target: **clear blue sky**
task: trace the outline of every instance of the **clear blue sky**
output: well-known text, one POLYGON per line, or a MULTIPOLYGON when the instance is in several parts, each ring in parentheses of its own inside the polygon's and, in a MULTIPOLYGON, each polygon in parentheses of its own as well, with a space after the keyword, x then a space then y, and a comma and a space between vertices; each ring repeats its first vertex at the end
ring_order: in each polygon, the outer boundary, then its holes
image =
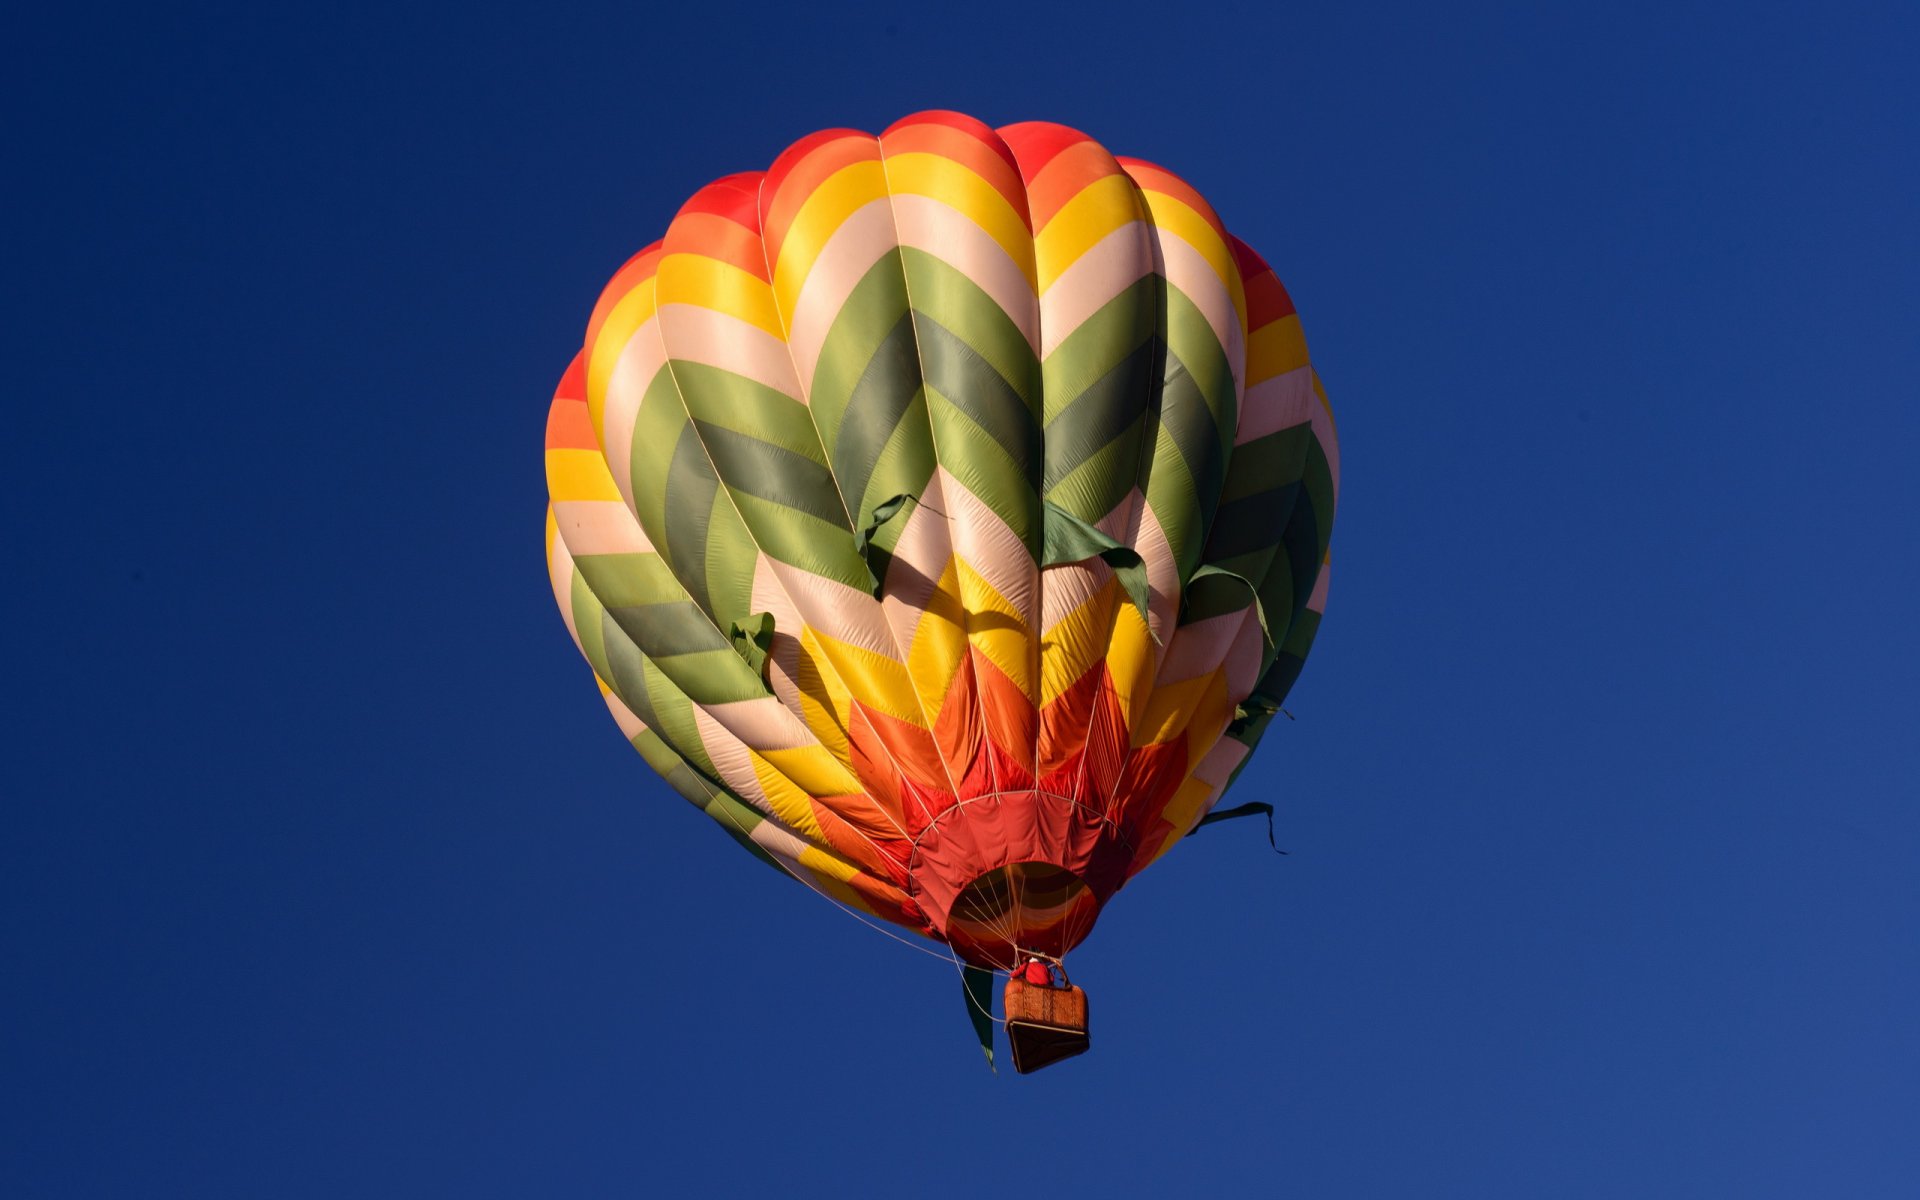
POLYGON ((1915 451, 1920 447, 1920 115, 1912 6, 1481 6, 1189 5, 1063 18, 1034 3, 998 9, 683 6, 507 13, 473 5, 362 18, 268 4, 176 16, 171 5, 10 17, 7 58, 5 558, 10 571, 0 707, 0 1192, 10 1197, 602 1197, 688 1189, 809 1195, 1243 1194, 1315 1197, 1911 1197, 1920 1174, 1920 815, 1916 815, 1915 451), (1280 859, 1251 824, 1208 829, 1120 896, 1074 964, 1093 997, 1095 1053, 1027 1080, 981 1067, 951 968, 893 945, 752 862, 653 778, 612 728, 553 608, 540 557, 544 410, 603 279, 697 186, 825 125, 881 126, 922 107, 1065 122, 1188 175, 1288 282, 1338 411, 1345 468, 1330 608, 1312 662, 1237 795, 1279 803, 1280 859))

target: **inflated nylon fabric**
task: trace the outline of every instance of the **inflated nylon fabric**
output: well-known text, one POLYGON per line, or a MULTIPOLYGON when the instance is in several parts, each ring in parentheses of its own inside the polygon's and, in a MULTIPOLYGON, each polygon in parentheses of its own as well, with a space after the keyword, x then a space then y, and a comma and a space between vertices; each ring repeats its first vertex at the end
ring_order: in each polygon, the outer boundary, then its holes
MULTIPOLYGON (((954 940, 956 898, 975 877, 1013 862, 1049 862, 1085 882, 1096 906, 1199 822, 1240 768, 1299 671, 1322 613, 1338 463, 1331 418, 1284 288, 1189 185, 1163 168, 1113 155, 1081 132, 1040 122, 992 129, 958 113, 909 116, 880 135, 833 129, 800 140, 764 171, 732 175, 694 193, 663 235, 617 271, 591 315, 582 352, 556 394, 548 429, 549 563, 562 613, 630 740, 670 783, 758 851, 844 902, 937 939, 954 940)), ((1092 925, 1081 902, 1006 915, 1008 943, 1070 948, 1092 925)))

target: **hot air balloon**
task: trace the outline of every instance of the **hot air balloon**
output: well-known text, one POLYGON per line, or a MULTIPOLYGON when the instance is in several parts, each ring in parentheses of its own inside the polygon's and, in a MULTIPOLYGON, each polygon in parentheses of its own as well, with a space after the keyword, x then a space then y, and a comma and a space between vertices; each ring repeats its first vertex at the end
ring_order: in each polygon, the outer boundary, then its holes
POLYGON ((1212 814, 1297 678, 1323 611, 1339 465, 1331 416, 1290 299, 1273 272, 1183 179, 1058 124, 990 126, 955 112, 925 112, 873 134, 835 128, 800 139, 764 170, 731 175, 694 192, 663 233, 612 275, 553 398, 546 432, 547 554, 556 601, 614 719, 648 764, 752 853, 843 906, 948 946, 979 1009, 987 972, 1010 972, 1009 1019, 1063 1038, 1053 1049, 1014 1037, 1022 1071, 1086 1046, 1058 972, 1116 892, 1212 814))

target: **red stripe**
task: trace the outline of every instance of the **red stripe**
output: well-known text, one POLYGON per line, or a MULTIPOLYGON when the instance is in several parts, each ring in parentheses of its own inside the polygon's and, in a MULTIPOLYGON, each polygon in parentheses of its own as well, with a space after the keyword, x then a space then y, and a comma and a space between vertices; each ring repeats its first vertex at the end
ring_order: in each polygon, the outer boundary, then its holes
POLYGON ((583 354, 576 354, 558 382, 549 411, 545 434, 545 448, 550 449, 598 449, 597 438, 593 430, 585 396, 583 354))
POLYGON ((1201 215, 1224 241, 1228 235, 1218 216, 1200 193, 1180 177, 1155 164, 1134 158, 1120 157, 1116 160, 1143 190, 1157 191, 1179 200, 1201 215))
POLYGON ((771 196, 785 185, 787 177, 801 161, 821 147, 842 139, 862 139, 872 142, 872 135, 854 129, 834 128, 810 134, 793 143, 776 158, 765 174, 764 194, 771 196))
POLYGON ((763 171, 738 173, 720 178, 696 191, 682 206, 677 215, 704 213, 723 217, 743 226, 757 235, 760 230, 758 199, 761 181, 766 177, 763 171))
POLYGON ((1294 305, 1280 280, 1263 258, 1243 241, 1229 235, 1229 245, 1242 276, 1247 303, 1247 319, 1249 332, 1295 313, 1294 305))
POLYGON ((836 130, 802 140, 780 157, 761 192, 762 225, 769 260, 776 262, 793 220, 805 202, 826 179, 850 164, 879 159, 878 143, 870 134, 848 130, 836 130))
POLYGON ((888 155, 922 152, 944 157, 961 165, 984 180, 1003 197, 1031 232, 1031 220, 1028 213, 1027 194, 1009 150, 984 126, 979 126, 993 142, 984 142, 970 130, 959 129, 947 122, 899 123, 882 135, 882 150, 888 155))
POLYGON ((1047 122, 1025 122, 1001 127, 997 132, 1013 153, 1024 182, 1029 183, 1059 153, 1080 142, 1093 141, 1088 135, 1069 127, 1047 122))
POLYGON ((663 252, 663 242, 655 241, 630 258, 614 275, 603 289, 589 318, 584 345, 589 348, 594 344, 611 309, 635 288, 654 275, 663 252))
POLYGON ((940 125, 960 131, 970 136, 994 152, 1013 173, 1018 173, 1019 165, 1012 151, 992 127, 968 115, 946 110, 930 110, 908 116, 890 126, 883 134, 883 138, 913 125, 940 125))

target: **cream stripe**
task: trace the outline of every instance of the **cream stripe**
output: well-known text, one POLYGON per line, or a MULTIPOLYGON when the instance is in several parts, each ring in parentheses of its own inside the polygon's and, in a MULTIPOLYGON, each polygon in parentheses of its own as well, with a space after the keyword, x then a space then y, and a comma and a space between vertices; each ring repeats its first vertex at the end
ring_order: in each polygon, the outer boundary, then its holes
POLYGON ((1235 446, 1311 421, 1312 408, 1317 407, 1313 393, 1311 367, 1301 367, 1257 384, 1247 390, 1240 409, 1235 446))
POLYGON ((983 289, 1019 328, 1031 348, 1038 344, 1039 316, 1032 286, 1025 271, 987 231, 963 212, 937 199, 910 193, 894 196, 893 206, 901 245, 924 251, 951 266, 983 289))
POLYGON ((892 216, 885 196, 863 205, 838 226, 814 261, 795 299, 793 312, 782 314, 789 328, 788 340, 796 370, 805 393, 810 396, 821 350, 850 294, 883 256, 896 247, 892 216))
POLYGON ((1330 562, 1324 560, 1316 577, 1315 585, 1306 606, 1309 609, 1317 613, 1324 613, 1328 593, 1330 576, 1330 562))
POLYGON ((604 412, 603 446, 606 460, 619 490, 630 506, 634 503, 634 490, 631 472, 631 446, 635 424, 644 397, 665 364, 665 351, 654 322, 650 320, 638 329, 621 350, 608 382, 604 412))
POLYGON ((658 315, 668 355, 675 360, 703 364, 741 375, 797 400, 800 392, 794 377, 794 364, 783 341, 751 323, 725 312, 689 304, 663 304, 658 315))
POLYGON ((1242 743, 1229 737, 1220 741, 1201 759, 1192 772, 1192 776, 1216 788, 1223 787, 1230 779, 1233 772, 1248 755, 1249 749, 1242 743))
POLYGON ((1050 637, 1057 626, 1077 613, 1084 603, 1112 578, 1111 569, 1101 560, 1094 558, 1079 563, 1063 564, 1046 568, 1041 572, 1042 606, 1041 626, 1043 638, 1050 637))
POLYGON ((1090 317, 1126 288, 1154 269, 1148 226, 1135 220, 1109 233, 1054 279, 1041 298, 1043 315, 1040 353, 1043 359, 1049 355, 1090 317))
POLYGON ((1165 274, 1169 282, 1195 304, 1212 329, 1230 363, 1236 396, 1244 394, 1245 353, 1244 336, 1231 294, 1200 250, 1161 226, 1156 229, 1165 274))
POLYGON ((1183 626, 1177 631, 1156 676, 1156 687, 1205 676, 1218 668, 1246 622, 1249 606, 1183 626))
MULTIPOLYGON (((558 537, 557 526, 550 526, 548 560, 550 581, 556 602, 573 642, 584 656, 573 610, 572 593, 574 562, 562 538, 558 537)), ((549 521, 553 520, 549 509, 549 521)))
POLYGON ((570 552, 576 555, 639 553, 650 552, 654 548, 623 501, 555 500, 553 506, 558 527, 570 552))
POLYGON ((630 741, 648 729, 644 722, 624 704, 607 684, 596 676, 596 681, 603 699, 622 733, 630 741))
POLYGON ((818 747, 818 740, 806 726, 775 697, 767 696, 747 700, 703 705, 704 711, 747 746, 763 753, 804 746, 818 747))
POLYGON ((775 621, 775 651, 771 657, 768 677, 777 698, 798 718, 805 722, 805 709, 797 676, 800 658, 804 652, 800 640, 803 625, 798 611, 791 598, 771 575, 770 559, 763 552, 757 556, 750 594, 751 611, 769 613, 775 621))
POLYGON ((1165 656, 1176 627, 1178 606, 1182 593, 1177 564, 1168 539, 1150 503, 1141 505, 1140 525, 1134 547, 1141 555, 1147 568, 1150 588, 1149 627, 1159 642, 1155 650, 1156 665, 1165 656))
POLYGON ((881 602, 886 617, 893 630, 897 644, 910 650, 921 619, 938 590, 938 583, 953 556, 939 474, 934 472, 918 502, 911 505, 899 537, 893 549, 881 602))
POLYGON ((938 471, 953 533, 954 551, 969 568, 1011 605, 1031 629, 1035 608, 1038 570, 1026 548, 1004 519, 943 467, 938 471))
POLYGON ((769 571, 789 595, 805 623, 819 633, 896 663, 900 662, 900 654, 879 602, 866 592, 772 559, 767 559, 769 571))
POLYGON ((1243 612, 1233 638, 1219 660, 1225 671, 1228 699, 1235 706, 1244 701, 1258 683, 1261 665, 1265 656, 1265 640, 1256 611, 1251 605, 1243 612))
POLYGON ((1311 407, 1313 431, 1328 461, 1332 489, 1337 502, 1340 481, 1340 464, 1336 431, 1328 401, 1316 372, 1313 378, 1313 385, 1317 401, 1311 407))

